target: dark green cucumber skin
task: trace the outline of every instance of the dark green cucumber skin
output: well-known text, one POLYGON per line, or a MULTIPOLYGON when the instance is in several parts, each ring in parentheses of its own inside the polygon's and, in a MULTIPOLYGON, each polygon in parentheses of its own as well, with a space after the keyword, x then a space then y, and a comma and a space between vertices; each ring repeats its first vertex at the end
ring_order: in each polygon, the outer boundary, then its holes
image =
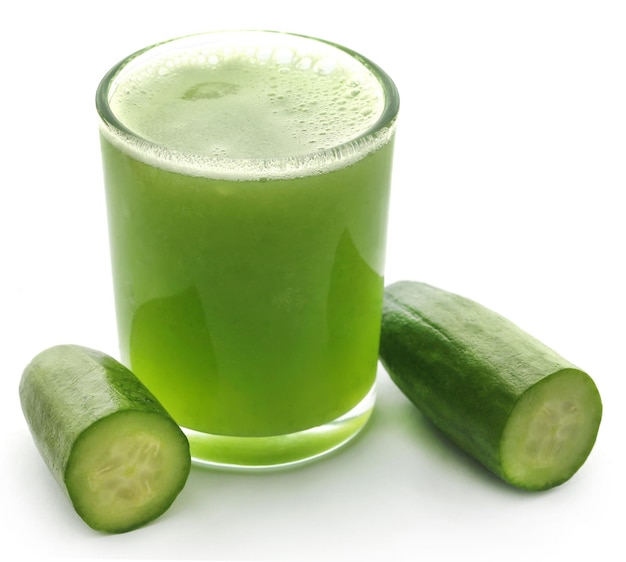
MULTIPOLYGON (((175 422, 159 402, 131 371, 110 356, 96 350, 76 345, 60 345, 45 350, 36 356, 25 369, 20 382, 19 392, 22 409, 35 443, 48 467, 65 492, 72 496, 66 485, 65 476, 72 448, 83 432, 97 422, 113 414, 124 411, 140 411, 165 417, 175 422)), ((181 439, 187 440, 181 430, 181 439)))
POLYGON ((457 444, 496 474, 506 480, 499 458, 500 441, 507 420, 515 404, 525 391, 546 377, 564 369, 579 369, 504 317, 467 298, 419 282, 401 281, 386 287, 384 296, 380 351, 381 362, 393 381, 430 421, 457 444))

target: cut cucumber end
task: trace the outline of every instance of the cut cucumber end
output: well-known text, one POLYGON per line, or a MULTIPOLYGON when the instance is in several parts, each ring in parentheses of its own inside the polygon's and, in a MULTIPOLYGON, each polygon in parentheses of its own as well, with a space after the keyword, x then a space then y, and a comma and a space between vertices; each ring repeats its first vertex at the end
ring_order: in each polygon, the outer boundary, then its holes
POLYGON ((188 477, 191 463, 188 440, 172 419, 149 412, 127 410, 118 412, 102 419, 84 431, 77 441, 69 459, 65 476, 65 483, 72 502, 77 512, 88 525, 97 530, 118 533, 133 530, 157 518, 169 508, 182 489, 188 477))
POLYGON ((501 464, 504 479, 518 487, 530 490, 544 490, 562 484, 573 476, 584 463, 594 445, 602 416, 602 405, 599 393, 592 379, 584 372, 574 369, 564 369, 553 374, 540 381, 524 393, 513 408, 504 429, 500 446, 501 464))

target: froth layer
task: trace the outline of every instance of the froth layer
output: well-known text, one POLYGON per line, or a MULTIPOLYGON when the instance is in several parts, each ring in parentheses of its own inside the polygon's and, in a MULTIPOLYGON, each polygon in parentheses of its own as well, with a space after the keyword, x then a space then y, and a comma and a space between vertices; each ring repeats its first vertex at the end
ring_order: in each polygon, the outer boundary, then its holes
POLYGON ((295 175, 313 173, 327 168, 347 165, 387 141, 391 133, 389 128, 376 127, 386 106, 386 92, 378 76, 358 59, 337 48, 318 41, 280 34, 259 33, 236 46, 224 46, 218 41, 201 44, 196 40, 173 51, 175 41, 135 58, 119 70, 108 92, 110 111, 123 126, 120 131, 106 126, 103 131, 126 149, 155 164, 199 175, 234 177, 295 175))

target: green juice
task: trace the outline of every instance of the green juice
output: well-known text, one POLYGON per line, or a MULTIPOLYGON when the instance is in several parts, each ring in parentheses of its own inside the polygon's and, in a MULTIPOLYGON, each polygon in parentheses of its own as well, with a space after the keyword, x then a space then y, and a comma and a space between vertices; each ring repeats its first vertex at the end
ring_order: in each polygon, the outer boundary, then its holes
POLYGON ((189 434, 199 438, 195 456, 225 464, 279 464, 315 455, 338 444, 362 425, 369 414, 377 364, 382 301, 385 243, 395 112, 389 117, 389 96, 373 69, 343 50, 313 40, 276 34, 269 34, 272 43, 236 49, 185 45, 184 54, 155 56, 138 70, 113 69, 115 85, 106 90, 106 110, 100 90, 101 135, 121 357, 189 434), (303 446, 303 437, 313 428, 327 428, 369 397, 367 413, 340 434, 303 446), (286 48, 285 37, 298 42, 298 48, 286 48), (240 449, 253 448, 258 450, 248 458, 240 449), (290 442, 273 437, 296 435, 290 442), (217 438, 204 446, 202 436, 217 438), (284 453, 296 443, 296 452, 284 453))

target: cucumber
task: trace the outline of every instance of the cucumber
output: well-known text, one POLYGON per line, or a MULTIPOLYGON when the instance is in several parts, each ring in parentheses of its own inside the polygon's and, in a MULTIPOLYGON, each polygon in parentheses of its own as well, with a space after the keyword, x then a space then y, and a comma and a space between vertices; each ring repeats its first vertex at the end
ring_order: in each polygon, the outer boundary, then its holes
POLYGON ((385 288, 380 347, 381 362, 395 384, 440 431, 506 482, 519 488, 530 490, 546 490, 569 480, 585 462, 595 442, 602 415, 602 402, 597 388, 590 376, 502 316, 469 299, 426 284, 412 281, 400 281, 385 288))
POLYGON ((113 533, 130 531, 155 519, 168 509, 184 486, 190 471, 191 461, 188 441, 185 435, 157 400, 129 370, 114 359, 96 350, 74 345, 59 345, 39 353, 24 370, 19 388, 22 409, 35 442, 48 467, 68 496, 79 516, 93 529, 113 533))

